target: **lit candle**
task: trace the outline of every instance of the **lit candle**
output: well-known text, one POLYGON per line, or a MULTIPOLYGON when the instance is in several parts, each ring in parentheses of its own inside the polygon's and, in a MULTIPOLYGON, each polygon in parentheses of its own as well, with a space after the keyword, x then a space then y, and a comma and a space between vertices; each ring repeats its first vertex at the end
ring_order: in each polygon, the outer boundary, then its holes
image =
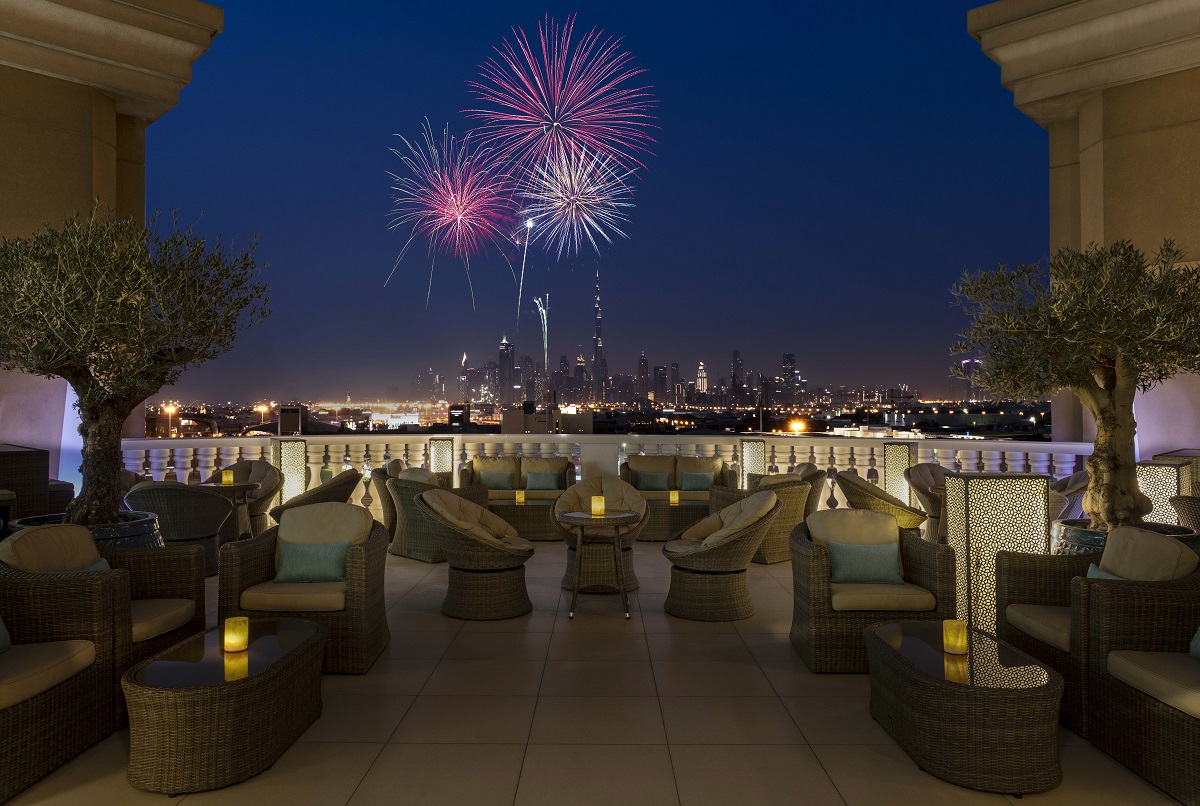
POLYGON ((595 495, 591 497, 591 513, 593 517, 603 517, 605 513, 605 499, 603 495, 595 495))
POLYGON ((526 501, 526 497, 525 490, 515 490, 515 503, 519 505, 523 505, 526 501))
POLYGON ((955 619, 943 620, 943 648, 944 652, 957 655, 963 655, 967 653, 967 626, 964 621, 955 619))
POLYGON ((230 485, 234 483, 234 472, 229 469, 222 470, 221 479, 221 483, 225 485, 230 485))
POLYGON ((960 684, 969 684, 969 660, 967 655, 944 654, 944 679, 948 682, 952 682, 960 684))
POLYGON ((679 506, 679 490, 669 490, 669 504, 672 506, 679 506))
POLYGON ((245 678, 248 674, 248 652, 243 651, 241 652, 226 652, 223 657, 224 665, 224 678, 227 682, 245 678))
POLYGON ((244 652, 248 646, 249 619, 245 617, 228 617, 224 623, 223 646, 224 652, 244 652))

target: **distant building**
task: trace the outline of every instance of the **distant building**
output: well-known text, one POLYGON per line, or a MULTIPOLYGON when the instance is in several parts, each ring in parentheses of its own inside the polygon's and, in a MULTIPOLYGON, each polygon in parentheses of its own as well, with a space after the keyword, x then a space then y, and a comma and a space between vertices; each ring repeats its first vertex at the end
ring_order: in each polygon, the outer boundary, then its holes
POLYGON ((700 362, 697 373, 697 377, 695 383, 695 390, 697 394, 706 394, 708 391, 708 374, 703 362, 700 362))
POLYGON ((504 406, 512 405, 514 401, 513 387, 515 383, 515 354, 514 347, 507 339, 505 334, 500 344, 498 365, 499 369, 497 402, 504 406))
POLYGON ((668 402, 668 382, 667 367, 663 366, 656 366, 653 371, 653 387, 654 401, 660 405, 668 402))
POLYGON ((648 362, 644 350, 641 353, 638 364, 637 381, 637 393, 639 397, 644 398, 649 397, 650 387, 650 378, 648 362))

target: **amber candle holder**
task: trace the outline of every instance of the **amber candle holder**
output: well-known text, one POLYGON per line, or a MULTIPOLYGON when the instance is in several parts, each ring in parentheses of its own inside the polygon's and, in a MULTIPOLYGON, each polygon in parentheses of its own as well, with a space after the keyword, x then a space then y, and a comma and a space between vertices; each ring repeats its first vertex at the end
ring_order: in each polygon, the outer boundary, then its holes
POLYGON ((591 496, 591 513, 593 517, 603 517, 605 514, 605 499, 603 495, 591 496))
POLYGON ((944 680, 960 684, 969 684, 969 657, 965 654, 952 654, 946 653, 944 656, 944 680))
POLYGON ((223 640, 223 650, 227 653, 236 653, 246 651, 248 647, 249 619, 245 617, 236 616, 227 618, 224 623, 223 640))
POLYGON ((943 648, 944 652, 956 655, 964 655, 968 652, 967 625, 964 621, 955 619, 943 620, 943 648))
POLYGON ((515 490, 515 503, 519 505, 524 505, 526 502, 526 495, 525 490, 515 490))
POLYGON ((224 669, 224 677, 225 681, 231 681, 243 679, 248 676, 248 651, 242 651, 240 652, 227 652, 223 655, 224 669))
POLYGON ((222 471, 221 476, 221 483, 224 485, 232 485, 234 482, 234 472, 227 469, 222 471))
POLYGON ((678 490, 669 490, 669 504, 672 506, 678 506, 680 502, 680 496, 678 490))

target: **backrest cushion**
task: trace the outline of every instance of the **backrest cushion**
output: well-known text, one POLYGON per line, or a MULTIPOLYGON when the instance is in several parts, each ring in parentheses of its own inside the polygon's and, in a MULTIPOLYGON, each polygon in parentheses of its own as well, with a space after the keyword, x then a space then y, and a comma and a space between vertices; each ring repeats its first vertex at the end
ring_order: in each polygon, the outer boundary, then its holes
MULTIPOLYGON (((601 493, 605 499, 606 511, 628 511, 644 515, 647 510, 647 502, 633 486, 615 477, 605 477, 600 478, 601 493)), ((590 500, 584 502, 586 509, 582 511, 590 511, 590 500)))
POLYGON ((485 470, 480 471, 481 482, 490 490, 510 490, 514 489, 513 482, 513 474, 505 470, 485 470))
POLYGON ((496 473, 501 472, 508 472, 511 476, 510 489, 517 489, 520 483, 521 461, 520 457, 509 457, 477 457, 471 460, 473 483, 483 483, 482 472, 487 471, 496 473))
POLYGON ((1126 579, 1140 581, 1166 581, 1180 578, 1193 572, 1200 561, 1200 556, 1176 538, 1156 532, 1131 526, 1117 527, 1108 533, 1105 548, 1100 561, 1100 570, 1126 579))
POLYGON ((1091 563, 1087 570, 1086 577, 1090 579, 1117 580, 1121 580, 1124 578, 1102 570, 1097 564, 1091 563))
POLYGON ((18 570, 30 573, 46 573, 56 571, 77 571, 92 565, 101 559, 90 532, 86 527, 69 524, 53 524, 22 529, 0 542, 0 560, 18 570))
POLYGON ((899 528, 895 517, 890 514, 871 510, 838 509, 816 511, 805 520, 813 542, 825 546, 831 541, 847 544, 874 545, 899 541, 899 528))
POLYGON ((387 475, 394 478, 399 476, 402 471, 406 469, 406 463, 401 459, 393 459, 388 462, 386 469, 387 475))
POLYGON ((680 534, 680 539, 697 542, 702 541, 710 535, 716 532, 724 526, 719 512, 709 515, 695 522, 680 534))
POLYGON ((721 522, 721 527, 704 537, 702 545, 707 548, 723 543, 751 526, 770 512, 777 502, 777 496, 772 491, 763 491, 743 498, 715 513, 721 522))
POLYGON ((723 484, 722 474, 725 464, 722 459, 714 457, 695 457, 679 456, 676 461, 675 476, 671 489, 684 489, 682 473, 704 473, 711 474, 716 484, 723 484))
POLYGON ((635 487, 642 487, 638 479, 638 473, 667 473, 667 489, 678 489, 678 486, 674 486, 674 480, 676 465, 676 456, 654 456, 632 455, 628 459, 628 466, 631 473, 631 481, 635 487))
POLYGON ((766 489, 778 485, 796 483, 799 479, 793 474, 772 474, 770 475, 764 475, 758 482, 757 489, 766 489))
POLYGON ((549 491, 561 489, 565 489, 563 482, 563 477, 561 473, 549 471, 531 471, 524 474, 525 484, 525 489, 537 491, 549 491))
POLYGON ((840 584, 902 584, 904 580, 900 573, 899 552, 899 542, 873 545, 852 544, 830 541, 826 544, 829 551, 831 569, 830 582, 840 584))
POLYGON ((354 504, 335 502, 324 502, 286 509, 282 514, 278 534, 279 543, 306 544, 310 545, 319 544, 325 545, 346 542, 357 544, 367 541, 371 533, 374 521, 370 511, 354 504))
POLYGON ((706 472, 701 472, 679 471, 680 486, 679 489, 683 491, 709 491, 714 484, 715 478, 713 474, 706 472))
POLYGON ((408 468, 398 471, 396 478, 419 482, 425 484, 436 486, 440 486, 440 480, 436 474, 429 470, 422 468, 408 468))
POLYGON ((534 457, 526 457, 521 459, 520 468, 521 477, 520 482, 520 489, 566 489, 567 485, 566 472, 571 461, 566 457, 540 458, 534 457), (556 474, 558 478, 554 487, 533 488, 529 486, 528 477, 529 473, 549 473, 556 474))
POLYGON ((439 489, 427 491, 421 494, 421 499, 438 515, 454 528, 467 533, 484 541, 500 545, 505 538, 517 538, 518 534, 515 528, 489 510, 448 491, 439 489))
POLYGON ((634 485, 637 489, 645 491, 667 491, 671 488, 671 474, 664 471, 660 472, 656 471, 639 471, 634 474, 634 485))
POLYGON ((279 583, 310 582, 332 582, 344 580, 346 575, 346 562, 348 550, 351 544, 347 542, 323 544, 301 544, 280 542, 279 547, 279 556, 276 575, 272 582, 279 583))

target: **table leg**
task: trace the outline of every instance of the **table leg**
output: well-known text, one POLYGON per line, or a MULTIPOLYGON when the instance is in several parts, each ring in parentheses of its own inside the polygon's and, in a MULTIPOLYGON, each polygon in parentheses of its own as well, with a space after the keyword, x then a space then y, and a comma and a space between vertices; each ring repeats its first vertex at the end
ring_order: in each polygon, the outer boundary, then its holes
POLYGON ((629 600, 624 578, 619 531, 620 526, 614 526, 613 553, 616 576, 618 583, 620 592, 623 598, 625 617, 628 621, 631 617, 629 600))
POLYGON ((579 526, 578 539, 576 550, 576 569, 575 569, 571 603, 569 611, 569 619, 573 619, 575 609, 581 580, 582 550, 582 546, 584 542, 584 526, 579 526))

